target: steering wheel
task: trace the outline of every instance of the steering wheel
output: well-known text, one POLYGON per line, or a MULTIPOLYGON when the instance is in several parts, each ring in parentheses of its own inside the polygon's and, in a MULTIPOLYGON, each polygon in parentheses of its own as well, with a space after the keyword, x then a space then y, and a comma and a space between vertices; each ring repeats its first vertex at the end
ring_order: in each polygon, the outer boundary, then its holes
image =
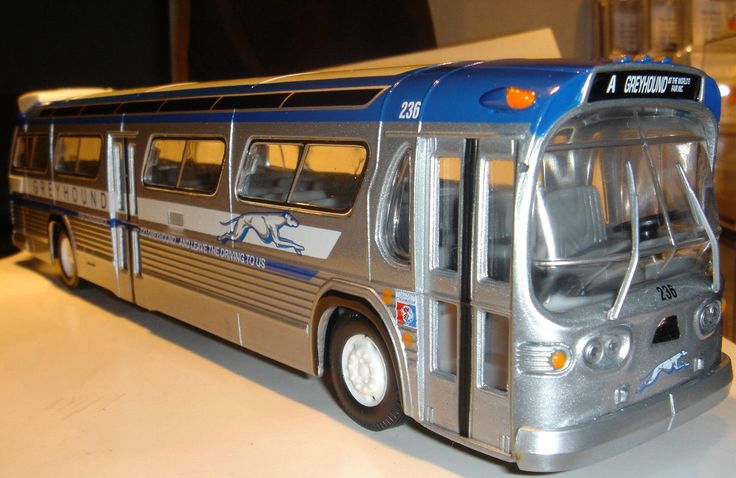
MULTIPOLYGON (((658 237, 657 231, 661 225, 665 224, 665 219, 663 213, 656 213, 639 218, 639 237, 641 241, 644 241, 658 237)), ((670 211, 669 214, 670 221, 676 221, 685 217, 688 215, 688 211, 679 210, 674 211, 670 211)), ((628 231, 630 234, 631 228, 631 221, 626 221, 614 226, 613 231, 615 232, 628 231)))
MULTIPOLYGON (((662 213, 656 213, 639 218, 639 237, 641 241, 643 241, 656 238, 659 227, 665 223, 664 216, 662 213)), ((631 221, 626 221, 614 226, 613 231, 618 232, 625 231, 630 233, 632 225, 631 221)))

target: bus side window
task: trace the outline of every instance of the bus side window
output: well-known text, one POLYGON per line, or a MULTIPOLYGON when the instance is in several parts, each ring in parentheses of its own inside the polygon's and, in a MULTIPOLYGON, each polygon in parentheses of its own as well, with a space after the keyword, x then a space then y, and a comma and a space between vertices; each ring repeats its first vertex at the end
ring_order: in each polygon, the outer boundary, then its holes
POLYGON ((295 184, 289 197, 289 202, 310 205, 331 210, 345 211, 351 208, 357 194, 367 159, 367 150, 363 145, 340 144, 308 144, 295 184))
POLYGON ((508 282, 510 270, 512 245, 515 162, 509 158, 493 158, 488 161, 487 201, 488 213, 487 217, 488 222, 487 227, 488 240, 487 247, 487 277, 494 280, 508 282))
POLYGON ((56 149, 55 170, 59 173, 90 178, 94 178, 97 174, 99 167, 102 142, 101 138, 97 136, 61 136, 57 142, 56 149))
POLYGON ((25 170, 40 173, 46 171, 49 157, 49 137, 46 135, 34 135, 30 136, 22 135, 17 137, 14 150, 12 166, 13 170, 25 170))
POLYGON ((217 188, 224 158, 225 150, 225 143, 220 140, 190 140, 188 141, 178 187, 184 189, 209 194, 214 193, 217 188))
POLYGON ((258 199, 279 202, 285 202, 288 197, 302 151, 303 145, 299 143, 272 143, 254 142, 249 148, 237 186, 237 194, 240 198, 251 199, 258 199))
POLYGON ((81 137, 80 141, 75 174, 87 177, 96 177, 99 165, 102 142, 99 137, 81 137))
POLYGON ((31 143, 32 138, 27 136, 18 136, 16 140, 15 145, 13 159, 12 163, 13 169, 25 169, 28 167, 29 151, 29 146, 31 143))
POLYGON ((49 156, 49 137, 46 135, 33 136, 33 144, 30 153, 30 161, 27 168, 36 171, 45 171, 47 167, 49 156))
POLYGON ((217 139, 157 138, 152 142, 145 169, 143 182, 147 186, 151 186, 205 194, 212 194, 216 191, 225 155, 225 141, 217 139))
POLYGON ((395 175, 391 186, 388 206, 384 220, 383 239, 392 258, 402 264, 410 264, 410 242, 411 216, 410 212, 411 196, 410 190, 411 178, 411 169, 410 165, 411 155, 411 150, 406 150, 403 154, 399 164, 395 171, 395 175))
POLYGON ((73 174, 76 168, 80 139, 77 137, 61 137, 57 143, 56 154, 56 159, 55 170, 60 173, 73 174))
POLYGON ((321 144, 300 142, 278 143, 256 142, 251 145, 240 176, 238 180, 237 193, 240 198, 308 206, 330 211, 346 211, 351 208, 356 197, 362 179, 367 157, 366 146, 354 144, 321 144))
POLYGON ((147 164, 144 175, 144 184, 151 186, 156 186, 168 188, 174 188, 177 186, 180 167, 186 145, 186 139, 166 139, 160 138, 153 141, 149 154, 147 164))

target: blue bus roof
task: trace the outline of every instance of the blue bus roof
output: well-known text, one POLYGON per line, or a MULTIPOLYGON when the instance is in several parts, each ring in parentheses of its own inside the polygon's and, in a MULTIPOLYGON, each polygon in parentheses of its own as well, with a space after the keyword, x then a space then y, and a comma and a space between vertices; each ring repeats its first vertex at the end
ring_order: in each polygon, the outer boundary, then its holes
MULTIPOLYGON (((633 63, 618 65, 595 62, 574 62, 558 60, 501 60, 474 62, 456 62, 436 65, 348 71, 325 71, 273 77, 215 82, 182 84, 127 90, 115 90, 39 105, 20 117, 22 121, 56 122, 65 123, 119 122, 109 116, 79 113, 83 107, 104 109, 104 104, 118 109, 111 116, 122 116, 119 104, 150 102, 161 110, 145 112, 126 112, 124 119, 125 123, 181 122, 279 121, 286 122, 335 121, 390 121, 528 123, 532 132, 541 133, 557 118, 585 100, 586 87, 594 71, 601 68, 635 69, 681 72, 683 68, 670 65, 633 63), (480 99, 491 92, 512 86, 535 91, 536 101, 530 108, 519 110, 491 108, 480 99), (275 94, 274 101, 282 100, 277 94, 284 94, 284 101, 273 106, 244 110, 236 108, 217 108, 213 105, 225 98, 260 95, 263 100, 269 94, 275 94), (193 102, 209 98, 214 102, 206 110, 186 111, 157 106, 154 101, 164 104, 187 99, 193 102), (307 98, 312 93, 324 93, 323 104, 306 101, 287 103, 298 97, 307 98), (364 104, 342 104, 334 98, 339 95, 353 102, 357 96, 369 100, 364 104), (418 102, 417 115, 402 115, 402 108, 418 102)), ((702 99, 718 118, 720 111, 720 97, 713 81, 707 78, 702 99)), ((686 68, 690 72, 702 73, 686 68)))
POLYGON ((498 60, 485 62, 457 62, 435 65, 381 68, 365 70, 333 71, 312 72, 281 76, 206 82, 177 84, 121 90, 111 90, 74 99, 55 101, 45 105, 53 107, 110 102, 162 99, 219 95, 231 95, 293 90, 334 89, 393 85, 421 71, 431 72, 438 78, 449 71, 467 68, 481 68, 485 70, 503 70, 512 69, 520 71, 541 70, 556 72, 579 73, 589 71, 599 63, 587 62, 572 63, 559 60, 498 60))

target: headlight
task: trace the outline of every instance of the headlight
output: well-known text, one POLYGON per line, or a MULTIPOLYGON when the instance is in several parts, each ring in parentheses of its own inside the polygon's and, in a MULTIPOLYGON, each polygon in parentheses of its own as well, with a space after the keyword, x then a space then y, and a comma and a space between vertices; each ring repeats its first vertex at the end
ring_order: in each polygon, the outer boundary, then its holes
POLYGON ((702 305, 696 315, 700 331, 703 336, 708 336, 716 329, 720 322, 722 313, 720 300, 712 300, 702 305))
POLYGON ((622 365, 628 356, 631 345, 631 334, 628 329, 622 328, 617 328, 602 334, 584 340, 581 352, 583 360, 589 367, 600 370, 613 368, 622 365))
POLYGON ((590 365, 594 365, 599 363, 603 356, 603 345, 598 338, 593 338, 586 344, 583 350, 583 358, 586 364, 590 365))

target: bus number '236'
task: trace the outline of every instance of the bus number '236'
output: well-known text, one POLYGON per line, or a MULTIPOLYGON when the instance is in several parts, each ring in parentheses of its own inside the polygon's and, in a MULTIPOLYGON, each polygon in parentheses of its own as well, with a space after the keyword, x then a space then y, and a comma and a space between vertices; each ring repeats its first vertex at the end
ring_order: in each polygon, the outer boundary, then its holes
POLYGON ((660 294, 661 300, 664 301, 676 298, 677 297, 677 293, 674 287, 669 284, 656 287, 656 289, 660 294))
POLYGON ((421 107, 421 101, 404 101, 401 105, 401 110, 399 114, 399 119, 418 119, 421 107))

